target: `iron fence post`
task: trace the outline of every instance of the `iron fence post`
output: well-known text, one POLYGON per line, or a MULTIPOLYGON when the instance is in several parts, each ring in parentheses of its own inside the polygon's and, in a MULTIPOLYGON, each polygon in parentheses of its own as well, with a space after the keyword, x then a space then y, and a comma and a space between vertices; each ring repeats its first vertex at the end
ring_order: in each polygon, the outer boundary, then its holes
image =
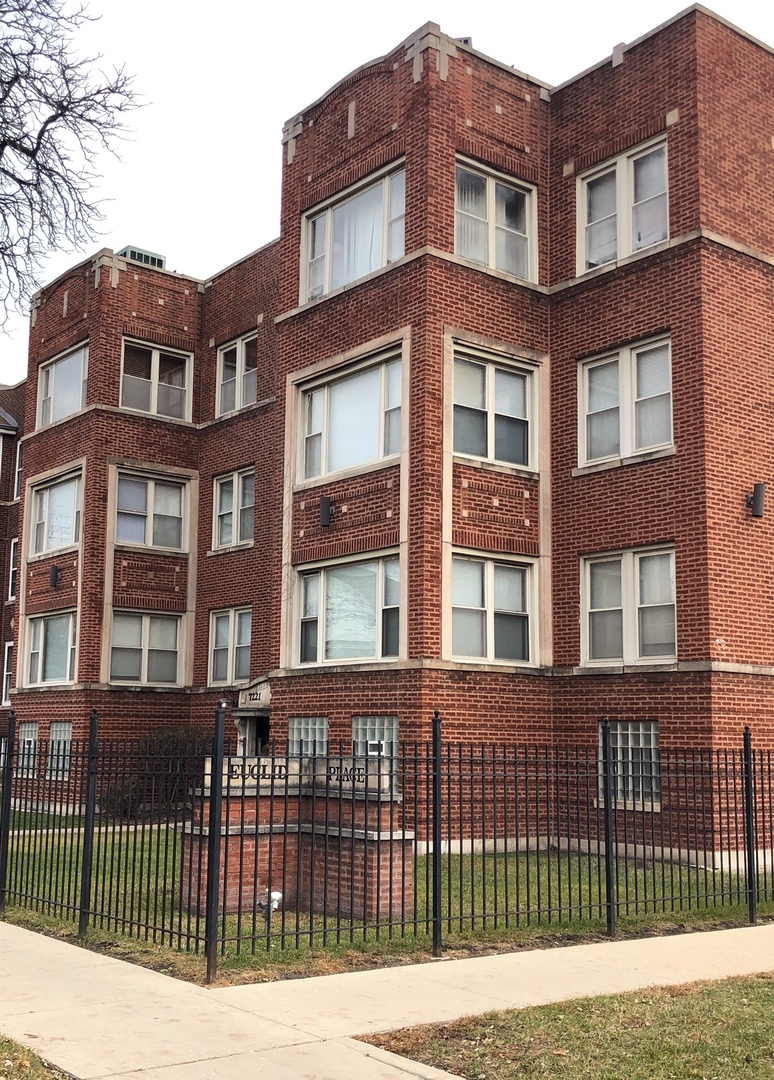
POLYGON ((87 935, 90 908, 91 894, 96 800, 96 786, 98 759, 98 713, 96 708, 92 708, 90 716, 87 773, 87 787, 82 856, 78 936, 83 938, 87 935))
POLYGON ((442 898, 441 807, 441 716, 439 710, 435 708, 432 727, 432 749, 433 755, 432 778, 433 784, 432 803, 433 825, 432 831, 433 843, 432 873, 433 887, 432 921, 433 925, 433 956, 440 957, 442 949, 442 898))
POLYGON ((15 710, 11 709, 9 715, 9 722, 5 758, 3 766, 2 806, 0 810, 0 914, 5 913, 7 884, 11 807, 12 803, 11 792, 13 773, 13 761, 16 725, 16 715, 15 710))
POLYGON ((743 741, 744 784, 744 808, 746 849, 745 854, 745 872, 749 922, 755 925, 757 918, 757 869, 754 803, 754 774, 751 735, 749 726, 745 726, 743 741))
POLYGON ((604 717, 601 722, 602 758, 602 788, 604 832, 606 897, 607 932, 610 937, 616 936, 616 905, 615 872, 613 844, 613 797, 610 722, 608 717, 604 717))
POLYGON ((213 741, 208 823, 208 842, 205 931, 205 954, 207 962, 206 983, 212 983, 217 976, 217 960, 219 905, 221 832, 222 824, 222 799, 225 723, 225 702, 220 702, 215 711, 215 733, 213 741))

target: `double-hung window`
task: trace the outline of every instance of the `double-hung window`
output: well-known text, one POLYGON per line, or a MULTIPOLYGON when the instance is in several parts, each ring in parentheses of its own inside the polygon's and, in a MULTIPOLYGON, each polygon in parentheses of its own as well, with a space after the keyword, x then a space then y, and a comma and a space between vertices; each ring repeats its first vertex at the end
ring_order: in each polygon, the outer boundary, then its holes
POLYGON ((533 567, 529 564, 480 558, 459 554, 452 558, 452 655, 456 658, 469 658, 520 663, 534 663, 535 648, 531 612, 536 610, 533 597, 533 567))
POLYGON ((399 650, 400 606, 400 575, 398 554, 384 557, 341 563, 304 571, 300 575, 301 595, 299 629, 299 660, 301 664, 398 657, 399 650))
POLYGON ((88 367, 88 346, 84 345, 74 351, 42 367, 39 372, 38 391, 38 427, 43 427, 62 419, 85 408, 88 367))
MULTIPOLYGON (((611 784, 614 801, 638 809, 659 809, 661 801, 661 770, 659 740, 659 725, 657 721, 615 721, 610 723, 611 773, 611 784)), ((600 731, 600 771, 602 767, 601 735, 600 731)), ((600 776, 600 796, 603 790, 600 776)))
POLYGON ((154 547, 162 547, 181 550, 184 546, 185 483, 165 479, 144 477, 132 474, 118 474, 116 542, 154 547))
POLYGON ((173 616, 124 612, 115 612, 113 618, 113 630, 110 669, 110 681, 149 684, 174 684, 178 682, 179 641, 181 620, 179 616, 173 616))
POLYGON ((217 414, 222 415, 255 403, 257 399, 257 334, 252 334, 240 338, 222 347, 218 355, 218 391, 217 414))
POLYGON ((615 554, 595 556, 583 560, 584 632, 584 661, 589 664, 626 664, 667 662, 676 659, 675 561, 673 549, 627 551, 615 554))
POLYGON ((533 217, 533 204, 534 192, 528 187, 511 182, 468 165, 458 164, 456 173, 455 253, 462 258, 496 269, 525 280, 535 280, 531 236, 534 232, 533 217))
POLYGON ((249 607, 215 612, 211 613, 210 638, 210 684, 230 684, 248 681, 250 673, 251 621, 252 612, 249 607))
POLYGON ((338 197, 325 206, 311 211, 305 218, 306 272, 302 300, 311 300, 361 278, 401 258, 404 254, 405 170, 401 167, 338 197))
POLYGON ((214 548, 230 547, 252 541, 254 537, 255 504, 255 472, 251 469, 215 478, 215 507, 214 548))
POLYGON ((123 347, 121 390, 121 406, 128 409, 176 419, 190 419, 189 385, 191 376, 192 359, 191 355, 125 340, 123 347))
POLYGON ((579 231, 578 236, 578 272, 582 273, 647 248, 668 238, 668 199, 666 142, 662 141, 623 155, 578 178, 579 231))
POLYGON ((33 488, 33 501, 32 555, 43 554, 78 543, 80 534, 81 488, 81 479, 79 475, 75 475, 33 488))
POLYGON ((3 672, 2 695, 1 705, 6 706, 10 704, 10 692, 12 683, 13 645, 13 641, 5 642, 3 672))
POLYGON ((530 429, 533 373, 529 370, 482 361, 473 353, 458 353, 454 360, 454 427, 453 444, 454 452, 496 462, 529 468, 533 466, 534 442, 530 429))
POLYGON ((28 685, 37 685, 51 683, 73 683, 75 676, 76 636, 76 620, 74 611, 52 615, 30 618, 28 625, 29 656, 28 675, 28 685))
POLYGON ((10 550, 9 573, 9 580, 8 599, 11 600, 15 599, 18 585, 18 560, 19 542, 18 538, 11 539, 10 550))
POLYGON ((371 463, 397 455, 401 446, 401 359, 392 355, 380 362, 304 390, 302 394, 303 420, 302 477, 307 479, 371 463))
POLYGON ((579 369, 581 410, 579 440, 579 463, 583 465, 629 457, 669 447, 673 444, 670 342, 661 340, 623 349, 603 357, 583 362, 579 369))

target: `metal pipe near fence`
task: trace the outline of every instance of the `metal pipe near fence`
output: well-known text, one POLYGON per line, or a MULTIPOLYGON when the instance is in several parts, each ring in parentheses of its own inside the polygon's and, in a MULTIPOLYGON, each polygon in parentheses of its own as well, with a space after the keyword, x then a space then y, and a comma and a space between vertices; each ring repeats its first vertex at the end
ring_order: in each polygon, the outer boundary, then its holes
POLYGON ((433 761, 432 773, 433 791, 432 809, 433 817, 432 833, 433 845, 433 897, 432 906, 433 944, 433 956, 440 957, 442 948, 442 895, 441 808, 441 717, 439 709, 435 709, 432 726, 432 739, 433 761))
POLYGON ((222 802, 225 720, 225 702, 221 702, 215 710, 215 732, 213 743, 210 783, 208 826, 208 843, 205 930, 205 953, 207 964, 206 983, 212 983, 217 976, 217 961, 220 881, 220 859, 222 816, 222 802))
POLYGON ((98 723, 99 719, 97 709, 93 708, 90 715, 86 804, 83 837, 79 915, 79 928, 78 933, 81 938, 85 937, 88 929, 91 900, 92 870, 94 845, 97 770, 98 766, 98 723))
POLYGON ((9 715, 9 722, 5 758, 3 765, 2 805, 0 809, 0 914, 5 912, 7 885, 11 806, 11 794, 16 725, 16 712, 12 709, 9 715))
POLYGON ((743 741, 744 784, 745 852, 745 871, 749 921, 753 925, 757 919, 757 892, 758 886, 757 875, 756 836, 754 806, 754 777, 751 735, 749 726, 745 726, 743 741))
POLYGON ((613 798, 610 718, 604 717, 601 722, 602 760, 602 791, 604 818, 604 840, 607 929, 608 935, 612 937, 616 932, 616 886, 614 846, 613 841, 613 798))

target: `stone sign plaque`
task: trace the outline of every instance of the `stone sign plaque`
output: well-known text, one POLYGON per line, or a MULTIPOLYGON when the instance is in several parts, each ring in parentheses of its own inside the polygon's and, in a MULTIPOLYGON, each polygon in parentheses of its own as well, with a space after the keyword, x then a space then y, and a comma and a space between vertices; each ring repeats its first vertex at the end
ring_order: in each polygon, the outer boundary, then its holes
MULTIPOLYGON (((232 756, 224 758, 222 779, 223 791, 250 789, 279 792, 287 788, 310 787, 323 788, 331 794, 343 794, 361 791, 389 793, 392 789, 393 763, 390 758, 362 757, 262 757, 232 756)), ((211 783, 212 759, 208 757, 205 761, 205 788, 209 790, 211 783)))

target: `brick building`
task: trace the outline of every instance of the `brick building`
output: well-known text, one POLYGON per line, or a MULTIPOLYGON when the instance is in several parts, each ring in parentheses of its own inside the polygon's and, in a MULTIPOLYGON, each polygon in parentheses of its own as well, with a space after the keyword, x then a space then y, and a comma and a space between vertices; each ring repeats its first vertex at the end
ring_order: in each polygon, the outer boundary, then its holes
MULTIPOLYGON (((21 520, 11 698, 27 739, 80 735, 95 704, 108 732, 129 736, 160 725, 208 722, 223 695, 251 753, 270 735, 297 748, 340 738, 362 746, 425 737, 436 706, 455 740, 594 742, 600 716, 611 716, 620 757, 664 743, 723 746, 751 722, 759 738, 774 742, 774 513, 746 499, 774 470, 774 187, 773 50, 696 5, 567 83, 553 89, 426 25, 389 53, 350 74, 284 127, 281 236, 205 282, 167 271, 149 252, 102 250, 41 291, 33 306, 19 501, 9 503, 21 520)), ((13 483, 4 444, 2 510, 13 483)))

